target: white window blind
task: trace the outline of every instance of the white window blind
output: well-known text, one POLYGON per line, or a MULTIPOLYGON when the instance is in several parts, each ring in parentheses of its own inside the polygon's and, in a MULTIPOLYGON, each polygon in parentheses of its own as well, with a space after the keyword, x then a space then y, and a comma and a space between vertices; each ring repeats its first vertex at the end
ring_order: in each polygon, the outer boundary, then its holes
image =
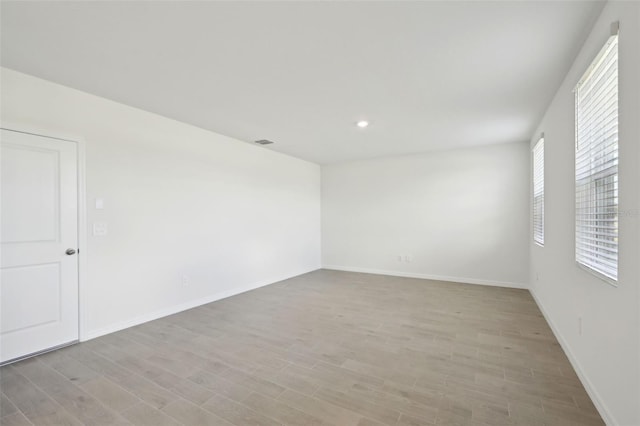
POLYGON ((534 147, 533 152, 533 238, 535 242, 541 245, 544 245, 544 137, 541 137, 534 147))
POLYGON ((576 148, 575 163, 576 195, 576 259, 578 263, 610 280, 617 281, 618 269, 618 38, 617 33, 609 39, 578 84, 575 91, 576 109, 576 148))

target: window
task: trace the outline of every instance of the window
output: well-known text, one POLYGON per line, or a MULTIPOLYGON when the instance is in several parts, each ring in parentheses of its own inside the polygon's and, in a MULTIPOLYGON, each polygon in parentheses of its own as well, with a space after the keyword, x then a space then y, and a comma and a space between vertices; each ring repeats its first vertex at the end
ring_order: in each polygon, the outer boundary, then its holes
POLYGON ((616 30, 616 35, 611 36, 578 84, 575 91, 576 111, 576 153, 575 157, 576 201, 576 259, 579 264, 609 281, 617 282, 618 268, 618 38, 616 30))
POLYGON ((543 135, 533 148, 533 240, 540 245, 544 245, 544 137, 543 135))

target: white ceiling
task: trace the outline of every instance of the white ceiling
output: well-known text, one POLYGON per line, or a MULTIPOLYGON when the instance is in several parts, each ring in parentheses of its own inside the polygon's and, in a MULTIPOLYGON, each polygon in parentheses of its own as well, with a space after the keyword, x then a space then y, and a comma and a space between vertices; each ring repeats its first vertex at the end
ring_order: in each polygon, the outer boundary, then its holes
POLYGON ((267 148, 320 163, 421 152, 429 150, 528 140, 604 3, 591 1, 353 2, 132 2, 2 2, 2 65, 23 72, 243 140, 271 139, 277 143, 267 148), (364 131, 354 125, 361 118, 372 122, 364 131))

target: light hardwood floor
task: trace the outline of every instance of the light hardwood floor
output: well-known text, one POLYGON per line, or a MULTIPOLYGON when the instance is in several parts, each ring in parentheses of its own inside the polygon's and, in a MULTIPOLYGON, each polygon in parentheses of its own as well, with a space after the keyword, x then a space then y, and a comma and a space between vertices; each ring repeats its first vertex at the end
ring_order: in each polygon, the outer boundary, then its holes
POLYGON ((603 425, 602 421, 528 291, 502 288, 321 270, 1 368, 1 425, 40 424, 71 425, 135 424, 140 425, 352 425, 603 425))

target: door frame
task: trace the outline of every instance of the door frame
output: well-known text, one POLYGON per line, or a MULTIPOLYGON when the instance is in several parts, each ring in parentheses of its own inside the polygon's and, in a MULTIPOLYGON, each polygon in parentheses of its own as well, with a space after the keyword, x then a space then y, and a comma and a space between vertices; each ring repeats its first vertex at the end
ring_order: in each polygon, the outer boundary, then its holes
POLYGON ((77 147, 77 196, 78 256, 78 341, 84 341, 88 340, 88 330, 86 325, 87 313, 87 257, 88 253, 87 236, 86 171, 86 143, 82 136, 67 133, 56 130, 51 130, 37 126, 3 120, 0 126, 3 130, 11 131, 75 143, 77 147))

